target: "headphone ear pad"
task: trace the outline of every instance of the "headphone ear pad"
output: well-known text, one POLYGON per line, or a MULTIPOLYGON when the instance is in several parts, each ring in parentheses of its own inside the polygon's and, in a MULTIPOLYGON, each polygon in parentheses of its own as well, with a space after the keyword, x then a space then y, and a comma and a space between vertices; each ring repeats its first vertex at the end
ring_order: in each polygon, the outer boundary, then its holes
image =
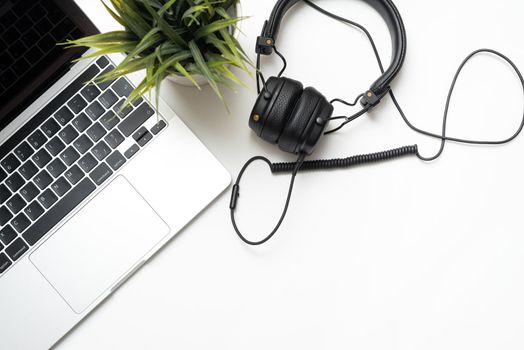
POLYGON ((299 82, 295 80, 283 77, 270 77, 267 82, 264 91, 262 91, 258 98, 251 115, 249 124, 251 129, 260 137, 266 141, 275 144, 277 143, 293 109, 301 95, 303 90, 303 85, 299 82))
POLYGON ((291 114, 278 142, 280 149, 286 152, 297 154, 302 153, 310 155, 313 153, 315 147, 323 135, 333 113, 334 108, 321 93, 311 87, 307 87, 303 92, 291 114))

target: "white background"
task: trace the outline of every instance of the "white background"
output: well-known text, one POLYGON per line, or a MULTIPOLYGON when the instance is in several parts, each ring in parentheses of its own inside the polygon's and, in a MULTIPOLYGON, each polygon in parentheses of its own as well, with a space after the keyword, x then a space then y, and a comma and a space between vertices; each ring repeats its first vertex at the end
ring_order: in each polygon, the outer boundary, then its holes
MULTIPOLYGON (((524 240, 522 220, 524 138, 503 147, 475 147, 450 144, 441 159, 429 165, 413 159, 346 171, 300 175, 289 215, 277 237, 264 247, 250 248, 241 243, 230 226, 228 207, 230 193, 225 193, 134 277, 59 344, 57 349, 404 349, 522 349, 524 345, 524 240)), ((520 0, 449 0, 431 1, 395 0, 406 24, 409 44, 406 62, 393 87, 412 122, 421 127, 438 133, 447 90, 457 66, 467 54, 480 47, 500 49, 524 68, 524 3, 520 0)), ((380 75, 368 43, 361 33, 324 17, 300 4, 286 18, 278 45, 290 61, 287 75, 319 88, 329 98, 340 97, 351 99, 363 91, 380 75)), ((162 96, 235 177, 244 161, 254 155, 265 155, 276 161, 292 159, 254 137, 246 125, 256 94, 253 80, 243 77, 251 88, 225 93, 232 113, 228 114, 209 88, 201 92, 165 82, 162 96)), ((450 113, 450 136, 501 138, 514 132, 522 116, 523 96, 514 73, 497 59, 482 55, 466 68, 458 86, 450 113)), ((338 134, 325 139, 314 157, 340 157, 418 143, 423 154, 434 154, 439 142, 414 134, 404 125, 388 98, 374 112, 338 134)), ((238 211, 240 225, 254 240, 271 229, 281 209, 289 177, 271 177, 261 164, 247 172, 238 211)), ((374 35, 384 59, 390 56, 389 34, 379 16, 361 1, 325 0, 316 3, 367 25, 374 35)), ((275 1, 243 0, 243 14, 253 16, 243 23, 240 40, 252 57, 255 40, 275 1)), ((277 58, 265 59, 266 75, 280 68, 277 58)), ((101 9, 96 17, 103 29, 114 26, 101 9)), ((342 107, 337 113, 350 113, 342 107)))

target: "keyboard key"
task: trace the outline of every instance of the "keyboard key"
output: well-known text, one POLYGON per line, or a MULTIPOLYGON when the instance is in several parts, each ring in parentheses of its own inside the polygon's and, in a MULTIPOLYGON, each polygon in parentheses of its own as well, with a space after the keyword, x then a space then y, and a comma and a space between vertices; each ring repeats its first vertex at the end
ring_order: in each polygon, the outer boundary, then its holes
POLYGON ((23 232, 31 223, 31 222, 24 213, 19 213, 11 222, 11 224, 15 230, 19 233, 23 232))
POLYGON ((140 127, 132 136, 134 140, 138 142, 148 131, 145 127, 140 127))
POLYGON ((87 103, 82 96, 81 96, 77 94, 67 103, 68 107, 76 114, 80 113, 87 105, 87 103))
MULTIPOLYGON (((27 252, 29 248, 24 241, 20 238, 19 238, 13 242, 9 247, 7 247, 5 251, 8 256, 14 261, 18 260, 23 254, 27 252)), ((29 221, 26 217, 25 220, 29 221)))
POLYGON ((52 118, 51 118, 43 124, 41 128, 41 129, 44 133, 49 138, 55 135, 60 129, 60 125, 52 118))
POLYGON ((110 111, 100 118, 100 122, 108 131, 114 128, 120 121, 119 117, 112 111, 110 111))
POLYGON ((0 169, 0 182, 4 180, 7 176, 7 174, 1 167, 0 169))
POLYGON ((148 142, 152 140, 153 136, 149 131, 141 137, 137 142, 141 147, 144 147, 148 142))
POLYGON ((92 142, 97 142, 107 133, 105 129, 99 124, 101 123, 96 123, 86 131, 89 137, 94 141, 92 142))
POLYGON ((51 207, 58 199, 58 197, 49 189, 47 189, 47 190, 43 192, 38 196, 38 200, 43 207, 47 209, 51 207))
POLYGON ((74 119, 72 123, 79 132, 82 132, 86 130, 92 123, 85 113, 82 113, 74 119))
MULTIPOLYGON (((115 80, 111 80, 109 81, 101 82, 97 82, 96 85, 97 85, 99 89, 104 90, 108 88, 114 81, 115 80)), ((115 67, 113 65, 109 65, 103 72, 98 75, 101 76, 113 70, 114 70, 115 67)))
POLYGON ((124 153, 125 157, 129 159, 135 155, 140 149, 138 145, 135 144, 132 146, 124 153))
POLYGON ((68 107, 64 106, 54 115, 57 121, 63 126, 73 119, 74 115, 68 107))
POLYGON ((37 201, 34 201, 24 210, 25 214, 32 220, 34 221, 44 213, 44 209, 42 207, 37 201))
POLYGON ((36 186, 31 182, 30 182, 24 186, 20 192, 20 193, 25 200, 25 201, 29 202, 33 200, 39 193, 40 192, 36 186))
POLYGON ((34 151, 31 147, 27 142, 23 142, 21 145, 16 148, 14 152, 22 162, 29 158, 34 152, 34 151))
POLYGON ((122 107, 125 102, 125 99, 121 99, 113 108, 113 111, 121 118, 125 118, 128 114, 132 112, 132 110, 133 110, 131 106, 127 106, 123 108, 122 107))
POLYGON ((77 161, 80 157, 79 153, 72 147, 70 146, 60 155, 60 159, 68 166, 72 165, 73 163, 77 161))
POLYGON ((95 101, 85 110, 86 114, 94 121, 98 119, 105 111, 105 110, 100 104, 98 101, 95 101))
POLYGON ((1 253, 0 256, 0 274, 4 273, 12 264, 8 257, 3 253, 1 253))
POLYGON ((2 226, 6 224, 13 216, 9 210, 4 206, 3 205, 0 209, 0 225, 2 226))
POLYGON ((92 84, 87 84, 81 91, 82 96, 89 102, 91 102, 97 97, 101 94, 101 92, 96 85, 92 84))
POLYGON ((33 180, 40 190, 43 190, 51 183, 53 179, 52 178, 47 171, 43 170, 38 174, 37 174, 33 180))
POLYGON ((67 194, 54 206, 37 220, 23 235, 23 237, 30 245, 34 245, 39 240, 48 232, 85 199, 96 189, 96 187, 89 178, 85 178, 67 194))
POLYGON ((61 177, 51 185, 51 187, 59 197, 61 197, 71 189, 71 185, 68 183, 64 177, 61 177))
POLYGON ((0 204, 3 204, 11 195, 11 191, 3 184, 1 184, 0 187, 0 204))
POLYGON ((100 68, 104 68, 109 64, 109 60, 104 56, 101 56, 96 62, 100 68))
POLYGON ((55 137, 49 141, 46 145, 45 147, 48 152, 53 156, 54 156, 58 155, 61 151, 65 149, 65 145, 64 144, 58 137, 55 137))
POLYGON ((59 159, 55 159, 46 167, 47 171, 55 178, 59 177, 67 168, 65 164, 59 159))
POLYGON ((1 161, 1 165, 4 170, 9 174, 16 170, 21 164, 21 163, 13 154, 9 154, 5 159, 1 161))
POLYGON ((36 130, 28 139, 29 143, 33 146, 33 148, 37 150, 44 145, 47 140, 47 138, 40 130, 36 130))
POLYGON ((73 144, 73 145, 80 154, 83 154, 87 152, 94 144, 86 135, 81 135, 73 144))
POLYGON ((108 157, 106 161, 113 170, 116 171, 122 167, 126 161, 125 157, 118 151, 115 151, 108 157))
POLYGON ((27 180, 30 180, 38 171, 38 167, 30 160, 29 160, 20 167, 19 170, 20 174, 27 180))
POLYGON ((59 132, 59 135, 62 140, 65 144, 68 144, 78 137, 79 134, 70 124, 63 129, 59 132))
POLYGON ((131 135, 134 132, 152 116, 154 115, 154 111, 147 103, 143 103, 125 119, 120 124, 118 127, 121 132, 127 137, 131 135))
POLYGON ((65 176, 72 185, 74 185, 78 183, 84 176, 84 173, 77 165, 72 166, 69 170, 65 172, 65 176))
POLYGON ((93 170, 91 174, 89 175, 94 182, 98 185, 100 185, 110 177, 113 173, 111 169, 105 163, 101 163, 97 168, 93 170))
POLYGON ((151 133, 154 135, 156 135, 167 126, 166 122, 162 120, 161 119, 158 123, 151 128, 151 133))
POLYGON ((6 206, 10 209, 12 213, 16 215, 19 212, 25 207, 26 203, 20 195, 16 194, 6 202, 6 206))
POLYGON ((32 159, 38 167, 42 168, 48 164, 51 160, 52 158, 50 154, 44 149, 42 149, 36 153, 32 158, 32 159))
POLYGON ((12 174, 8 179, 6 179, 5 183, 9 188, 12 192, 15 192, 22 187, 25 183, 24 179, 17 173, 12 174))
POLYGON ((8 225, 1 230, 0 231, 0 242, 1 240, 3 244, 7 246, 8 245, 17 237, 17 234, 12 227, 8 225))
POLYGON ((114 149, 118 147, 125 139, 123 135, 117 130, 115 130, 117 129, 113 130, 106 136, 104 140, 105 140, 107 144, 114 149))
POLYGON ((112 107, 118 100, 118 97, 114 94, 112 90, 106 90, 98 99, 98 100, 104 107, 108 109, 112 107))
POLYGON ((89 173, 98 163, 91 153, 89 153, 79 160, 78 164, 82 170, 86 173, 89 173))
POLYGON ((133 88, 125 78, 119 78, 114 84, 112 87, 115 92, 121 97, 128 97, 134 89, 133 88))
POLYGON ((95 157, 100 161, 101 161, 107 157, 111 152, 111 148, 103 141, 102 141, 93 147, 92 152, 95 157))

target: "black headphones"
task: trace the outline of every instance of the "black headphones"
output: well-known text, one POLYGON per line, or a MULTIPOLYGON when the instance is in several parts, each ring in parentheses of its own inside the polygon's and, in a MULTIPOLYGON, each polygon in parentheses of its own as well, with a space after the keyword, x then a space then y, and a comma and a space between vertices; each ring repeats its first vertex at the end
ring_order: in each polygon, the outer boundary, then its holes
MULTIPOLYGON (((333 113, 333 105, 318 91, 312 87, 303 88, 302 84, 298 81, 281 76, 271 77, 266 82, 258 69, 258 77, 262 78, 264 86, 256 102, 250 117, 249 126, 257 135, 266 141, 278 145, 281 150, 290 153, 311 155, 319 141, 325 132, 333 113)), ((364 0, 380 13, 387 24, 391 35, 392 47, 392 56, 390 66, 381 77, 376 80, 362 96, 361 101, 362 106, 366 112, 376 106, 389 90, 389 86, 400 70, 405 59, 407 42, 405 28, 401 17, 395 5, 389 0, 364 0)), ((257 55, 270 55, 276 50, 275 45, 283 18, 289 9, 301 0, 279 0, 272 11, 270 19, 266 21, 261 36, 257 37, 256 50, 257 55)))
POLYGON ((250 117, 249 126, 260 137, 266 141, 279 146, 282 151, 298 155, 298 161, 290 163, 273 163, 263 156, 253 157, 242 168, 232 190, 230 205, 231 220, 236 233, 248 245, 261 245, 271 239, 280 227, 286 215, 290 202, 296 177, 299 171, 341 169, 395 159, 405 156, 415 156, 424 161, 434 161, 442 155, 447 141, 466 144, 485 145, 502 145, 512 141, 524 130, 524 112, 519 127, 513 135, 501 140, 474 140, 447 136, 448 111, 456 83, 465 65, 474 57, 480 54, 494 55, 504 61, 514 70, 520 82, 524 96, 524 78, 515 63, 502 53, 491 49, 480 49, 473 52, 464 59, 457 70, 449 90, 443 117, 441 134, 432 133, 416 127, 407 118, 390 87, 391 83, 401 69, 405 59, 407 42, 405 28, 398 10, 391 0, 364 0, 380 13, 390 31, 392 43, 392 56, 389 68, 384 69, 376 46, 372 37, 365 27, 328 11, 308 0, 278 0, 256 43, 257 63, 257 84, 259 95, 250 117), (287 65, 285 58, 277 49, 275 45, 282 20, 287 11, 301 1, 324 15, 359 29, 366 35, 371 44, 382 74, 367 91, 357 97, 354 103, 338 99, 329 101, 318 91, 311 87, 306 88, 298 81, 282 77, 287 65), (338 159, 306 161, 306 157, 312 154, 322 136, 337 131, 376 107, 388 93, 400 115, 407 126, 416 132, 440 140, 440 148, 434 157, 425 157, 420 154, 416 145, 403 147, 387 151, 338 159), (269 166, 272 173, 292 173, 286 202, 279 221, 273 231, 263 239, 255 242, 247 239, 242 235, 236 224, 235 213, 240 193, 240 182, 247 168, 255 161, 263 161, 269 166), (276 77, 271 77, 266 81, 260 69, 261 55, 271 55, 274 51, 282 60, 285 66, 276 77), (362 109, 350 117, 333 117, 333 103, 338 102, 351 106, 356 106, 360 100, 362 109), (327 125, 334 119, 345 119, 341 126, 326 132, 327 125))

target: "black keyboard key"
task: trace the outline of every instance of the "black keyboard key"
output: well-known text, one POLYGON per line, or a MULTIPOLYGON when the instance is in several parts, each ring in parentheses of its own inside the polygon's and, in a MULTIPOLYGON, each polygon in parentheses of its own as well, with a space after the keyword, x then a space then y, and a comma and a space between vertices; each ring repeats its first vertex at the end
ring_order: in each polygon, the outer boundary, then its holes
POLYGON ((74 114, 71 111, 67 106, 64 106, 54 115, 57 121, 63 126, 65 125, 74 118, 74 114))
POLYGON ((121 118, 125 118, 128 114, 132 112, 132 110, 133 110, 131 106, 127 106, 122 108, 125 102, 125 99, 121 99, 113 108, 113 111, 121 118))
POLYGON ((44 209, 42 207, 37 201, 34 201, 24 210, 25 214, 32 220, 34 221, 44 213, 44 209))
POLYGON ((93 142, 98 142, 102 137, 106 135, 106 130, 99 124, 101 123, 95 123, 94 125, 90 127, 87 131, 87 135, 91 138, 93 142))
POLYGON ((11 191, 3 184, 1 184, 0 187, 0 204, 3 204, 11 195, 11 191))
POLYGON ((51 207, 58 199, 58 197, 49 189, 47 189, 47 190, 43 192, 38 196, 38 200, 43 207, 47 209, 51 207))
POLYGON ((84 176, 84 172, 77 166, 79 165, 75 165, 68 170, 64 174, 68 181, 73 185, 77 184, 84 176))
POLYGON ((80 157, 79 153, 71 146, 61 153, 60 158, 67 166, 71 165, 79 159, 80 157))
POLYGON ((44 149, 42 149, 36 153, 32 158, 32 159, 38 167, 42 168, 48 164, 51 160, 52 158, 50 154, 44 149))
POLYGON ((1 167, 0 169, 0 182, 4 180, 7 176, 7 174, 1 167))
POLYGON ((125 119, 120 124, 118 127, 121 132, 127 137, 133 133, 152 116, 154 115, 154 111, 147 103, 143 103, 125 119))
POLYGON ((88 153, 83 157, 79 160, 78 164, 82 170, 86 173, 89 173, 98 163, 91 153, 88 153))
POLYGON ((117 129, 113 130, 106 136, 104 140, 108 143, 107 144, 114 149, 118 147, 125 139, 123 135, 117 130, 115 130, 117 129))
POLYGON ((5 183, 9 188, 12 192, 15 192, 22 187, 25 183, 24 179, 17 173, 12 174, 8 179, 6 179, 5 183))
POLYGON ((68 107, 76 114, 80 113, 87 105, 87 103, 82 96, 81 96, 77 94, 67 103, 68 107))
POLYGON ((28 139, 29 143, 37 150, 44 145, 47 140, 47 138, 40 130, 36 130, 28 139))
POLYGON ((116 114, 112 111, 110 111, 100 118, 100 123, 109 131, 115 127, 119 122, 120 120, 116 114))
POLYGON ((74 119, 72 123, 79 132, 82 132, 86 130, 92 123, 85 113, 82 113, 74 119))
POLYGON ((104 107, 108 109, 112 107, 118 100, 118 97, 111 91, 113 90, 106 90, 98 99, 98 100, 104 107))
POLYGON ((135 155, 140 149, 138 145, 135 144, 132 146, 124 153, 125 157, 129 159, 135 155))
POLYGON ((126 160, 124 156, 118 151, 115 151, 108 157, 106 161, 113 170, 116 171, 119 169, 125 164, 126 160))
POLYGON ((101 56, 96 62, 100 68, 104 68, 109 64, 109 60, 104 56, 101 56))
POLYGON ((59 132, 59 136, 65 144, 69 144, 70 143, 78 137, 79 134, 70 124, 63 129, 59 132))
POLYGON ((31 222, 24 213, 19 213, 11 222, 11 224, 15 230, 19 233, 23 232, 31 223, 31 222))
MULTIPOLYGON (((27 252, 29 248, 25 242, 20 238, 16 240, 8 247, 7 247, 5 251, 8 256, 14 261, 18 260, 21 257, 27 252)), ((29 221, 26 217, 25 220, 29 221)))
POLYGON ((95 190, 96 186, 87 178, 85 178, 67 194, 62 199, 31 226, 29 228, 23 235, 23 237, 30 245, 34 245, 39 240, 57 224, 95 190))
POLYGON ((152 140, 153 136, 149 131, 141 137, 137 142, 141 147, 144 147, 148 142, 152 140))
POLYGON ((16 170, 21 164, 21 163, 13 154, 9 154, 5 159, 1 161, 1 165, 4 170, 9 174, 16 170))
POLYGON ((49 138, 55 135, 60 129, 60 125, 52 118, 51 118, 45 122, 42 126, 41 129, 44 133, 49 138))
POLYGON ((40 190, 42 190, 46 188, 52 181, 53 180, 51 176, 47 171, 43 170, 38 174, 37 174, 33 180, 40 190))
POLYGON ((97 120, 105 111, 105 110, 100 104, 98 101, 95 101, 89 105, 85 111, 89 117, 93 120, 97 120))
POLYGON ((132 136, 134 140, 138 142, 148 131, 145 127, 140 127, 132 136))
POLYGON ((64 177, 61 177, 51 185, 51 187, 56 194, 60 197, 61 197, 71 189, 71 185, 68 183, 64 177))
POLYGON ((18 213, 25 207, 26 203, 23 198, 20 195, 16 194, 6 202, 6 206, 10 209, 12 213, 16 215, 18 213))
POLYGON ((97 168, 93 170, 91 174, 89 175, 94 182, 98 185, 100 185, 108 179, 113 173, 111 169, 105 163, 101 163, 97 168))
POLYGON ((167 126, 166 122, 162 120, 161 119, 158 123, 151 128, 151 133, 154 135, 156 135, 167 126))
POLYGON ((19 170, 20 174, 27 180, 30 180, 38 171, 38 167, 30 160, 29 160, 20 167, 19 170))
POLYGON ((0 209, 0 225, 2 226, 6 224, 13 216, 9 210, 4 206, 3 205, 0 209))
POLYGON ((107 157, 111 152, 111 148, 103 141, 102 141, 93 147, 92 152, 95 157, 100 161, 101 161, 107 157))
POLYGON ((34 152, 34 151, 31 147, 27 142, 24 142, 16 148, 14 152, 22 162, 29 158, 34 152))
POLYGON ((83 154, 87 152, 94 144, 86 135, 81 135, 73 144, 73 145, 80 154, 83 154))
POLYGON ((0 231, 0 242, 1 240, 4 245, 9 245, 17 236, 17 234, 12 227, 8 225, 1 230, 0 231))
POLYGON ((3 253, 1 253, 0 256, 0 274, 4 273, 12 264, 8 257, 3 253))
POLYGON ((133 88, 128 81, 124 78, 119 78, 114 84, 112 87, 115 92, 121 97, 128 97, 134 89, 133 88))
POLYGON ((67 168, 65 164, 59 159, 55 159, 46 167, 47 171, 55 178, 59 177, 67 168))
POLYGON ((25 201, 29 202, 33 200, 39 193, 40 192, 38 188, 31 182, 30 182, 24 186, 20 192, 20 193, 25 200, 25 201))
POLYGON ((96 85, 90 84, 89 84, 85 86, 81 91, 82 96, 89 102, 91 102, 97 97, 101 94, 101 92, 96 85))
POLYGON ((49 141, 46 145, 45 147, 48 152, 53 156, 54 156, 58 155, 61 151, 65 149, 65 144, 57 137, 55 137, 49 141))
MULTIPOLYGON (((99 89, 104 90, 108 88, 114 81, 115 80, 109 80, 111 81, 97 82, 96 85, 97 85, 99 89)), ((113 70, 114 70, 115 67, 112 65, 110 65, 102 71, 103 72, 98 75, 101 76, 113 70)))

